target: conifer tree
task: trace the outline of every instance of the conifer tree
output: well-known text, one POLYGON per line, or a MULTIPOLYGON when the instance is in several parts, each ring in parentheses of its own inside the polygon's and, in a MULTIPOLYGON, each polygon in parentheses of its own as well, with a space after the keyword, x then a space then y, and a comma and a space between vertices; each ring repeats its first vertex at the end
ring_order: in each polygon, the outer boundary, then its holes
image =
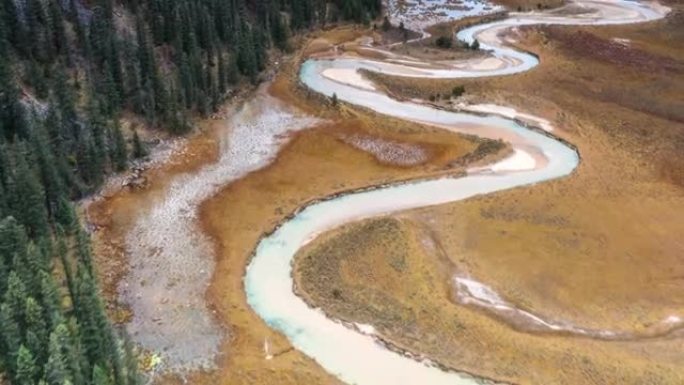
POLYGON ((137 131, 134 131, 133 140, 133 154, 134 158, 141 158, 147 155, 147 154, 146 150, 139 137, 137 131))
POLYGON ((10 305, 6 303, 0 303, 0 363, 9 373, 12 377, 16 372, 17 354, 18 348, 22 342, 22 334, 18 323, 10 305))
MULTIPOLYGON (((93 268, 87 234, 81 228, 70 200, 96 190, 109 172, 125 170, 128 161, 127 140, 119 125, 119 117, 132 114, 146 118, 149 124, 180 135, 191 129, 193 118, 216 112, 228 91, 245 80, 257 82, 267 64, 269 49, 286 50, 290 31, 303 30, 327 22, 327 1, 301 0, 156 0, 152 1, 76 0, 0 0, 0 368, 12 384, 71 385, 103 384, 132 385, 141 384, 134 349, 124 335, 122 344, 106 317, 93 268), (136 15, 134 31, 114 21, 114 4, 125 14, 136 15)), ((348 19, 363 20, 380 12, 380 0, 332 0, 348 19)), ((132 134, 131 157, 142 158, 148 153, 136 131, 132 134)))
POLYGON ((55 219, 58 224, 62 225, 66 228, 70 229, 76 226, 77 224, 76 214, 70 202, 64 197, 60 197, 57 203, 57 207, 55 213, 55 219))
POLYGON ((32 353, 28 348, 23 345, 18 348, 16 367, 16 372, 13 383, 16 385, 34 385, 36 378, 39 373, 39 369, 36 364, 36 362, 32 353))
POLYGON ((26 334, 25 343, 27 348, 33 353, 34 357, 39 364, 47 361, 47 355, 48 331, 44 316, 43 309, 35 299, 31 297, 27 297, 25 306, 26 322, 26 334))
POLYGON ((48 352, 49 357, 45 366, 45 376, 48 385, 61 385, 74 382, 69 372, 69 368, 67 366, 67 359, 64 355, 65 347, 63 346, 64 340, 59 333, 64 333, 64 331, 58 332, 57 328, 61 328, 65 329, 65 325, 58 325, 52 333, 50 334, 48 352))
POLYGON ((0 55, 0 89, 4 91, 0 93, 0 120, 5 139, 12 140, 17 136, 26 137, 27 131, 26 127, 27 123, 24 109, 21 104, 19 90, 15 82, 13 70, 8 56, 0 55))
POLYGON ((70 62, 71 58, 68 47, 68 41, 66 36, 66 32, 64 24, 64 18, 61 6, 57 1, 49 1, 48 4, 49 19, 51 23, 50 29, 53 35, 52 40, 53 49, 57 55, 65 55, 67 62, 70 62))
POLYGON ((127 151, 125 139, 122 133, 119 125, 116 119, 111 131, 111 152, 110 156, 111 162, 113 166, 116 171, 122 171, 126 168, 128 156, 127 151))
POLYGON ((57 169, 57 163, 54 158, 42 126, 40 129, 34 129, 32 137, 32 150, 36 155, 36 159, 39 167, 40 179, 45 191, 46 206, 48 215, 54 215, 59 202, 66 194, 66 189, 57 169))
MULTIPOLYGON (((85 384, 79 357, 80 348, 73 337, 67 324, 62 323, 56 326, 51 334, 51 342, 54 338, 54 347, 59 349, 60 355, 64 361, 64 365, 68 372, 68 377, 70 377, 73 385, 78 385, 85 384)), ((58 353, 55 351, 51 351, 51 352, 58 353)))
POLYGON ((11 178, 11 188, 13 213, 27 229, 30 235, 35 236, 42 236, 46 235, 48 230, 47 215, 45 204, 45 194, 41 185, 34 171, 30 169, 23 155, 20 153, 14 155, 15 161, 15 171, 11 178))
POLYGON ((90 382, 94 385, 112 385, 112 382, 107 371, 97 364, 93 369, 92 382, 90 382))
POLYGON ((40 282, 41 286, 40 295, 42 307, 44 311, 44 316, 47 321, 49 326, 53 328, 64 321, 64 317, 61 312, 61 297, 52 275, 48 272, 43 271, 40 275, 40 282))
POLYGON ((24 284, 16 273, 13 271, 9 274, 8 280, 7 289, 4 295, 4 304, 8 306, 9 315, 11 320, 15 320, 14 321, 22 331, 25 326, 25 303, 27 295, 27 290, 24 284))

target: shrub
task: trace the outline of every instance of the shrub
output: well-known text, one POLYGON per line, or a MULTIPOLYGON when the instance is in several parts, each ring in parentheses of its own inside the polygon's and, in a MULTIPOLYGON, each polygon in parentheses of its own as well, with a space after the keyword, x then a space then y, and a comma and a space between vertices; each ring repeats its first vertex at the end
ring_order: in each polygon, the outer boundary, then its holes
POLYGON ((464 86, 460 85, 459 86, 455 86, 452 90, 452 96, 454 97, 458 97, 462 95, 465 91, 464 86))
POLYGON ((444 48, 451 48, 452 44, 452 38, 449 36, 440 36, 440 37, 436 39, 435 44, 437 47, 444 48))
POLYGON ((383 20, 382 27, 383 31, 388 31, 391 29, 392 25, 389 20, 387 16, 385 16, 383 20))

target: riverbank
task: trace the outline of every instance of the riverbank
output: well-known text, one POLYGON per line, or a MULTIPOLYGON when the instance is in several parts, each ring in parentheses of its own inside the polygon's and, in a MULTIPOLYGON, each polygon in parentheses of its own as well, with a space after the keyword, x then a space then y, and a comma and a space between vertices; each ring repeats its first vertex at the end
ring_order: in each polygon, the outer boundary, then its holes
MULTIPOLYGON (((190 374, 184 379, 197 383, 337 383, 310 359, 293 349, 289 342, 266 326, 245 303, 242 278, 245 265, 259 237, 270 230, 298 207, 314 198, 360 187, 413 178, 461 172, 465 165, 462 160, 477 149, 477 143, 459 136, 396 120, 390 120, 340 104, 335 108, 328 99, 312 95, 298 87, 297 72, 299 62, 294 62, 284 76, 277 79, 269 93, 327 121, 315 128, 297 133, 281 133, 271 137, 283 146, 270 165, 230 184, 203 205, 197 217, 204 231, 213 238, 217 259, 207 297, 210 307, 199 297, 199 311, 208 310, 227 336, 220 344, 218 359, 213 362, 217 370, 190 374), (387 152, 397 155, 386 158, 387 152)), ((527 96, 499 93, 497 87, 490 96, 519 102, 524 111, 532 111, 555 121, 562 128, 561 135, 573 140, 577 139, 568 129, 592 124, 590 119, 600 115, 581 116, 552 114, 548 111, 560 111, 564 102, 541 98, 529 108, 527 96)), ((140 207, 131 202, 123 205, 127 211, 115 226, 132 224, 127 215, 144 215, 151 207, 165 202, 168 188, 180 179, 168 174, 161 177, 159 194, 140 192, 140 207)), ((489 315, 477 313, 482 317, 473 327, 481 331, 471 343, 480 343, 491 332, 492 341, 498 342, 498 331, 505 330, 502 341, 507 341, 507 328, 497 323, 490 331, 489 315)), ((215 138, 204 151, 200 145, 196 170, 192 159, 188 163, 193 175, 201 175, 206 165, 221 157, 208 148, 220 148, 215 138)), ((219 190, 212 190, 208 195, 189 201, 190 211, 182 211, 171 219, 193 220, 195 208, 204 198, 219 190)), ((621 149, 615 162, 631 165, 627 150, 621 149)), ((337 39, 321 37, 317 43, 325 48, 337 39)), ((188 231, 169 233, 175 244, 188 231)), ((515 368, 504 365, 491 370, 514 371, 505 375, 516 375, 515 368)), ((552 375, 557 366, 540 370, 541 375, 552 375)), ((523 272, 527 260, 520 256, 517 267, 523 272)), ((186 340, 192 341, 191 329, 181 329, 186 340)), ((579 138, 581 145, 596 145, 592 140, 579 138)), ((226 181, 213 183, 210 188, 219 189, 226 181)), ((483 355, 491 354, 492 349, 480 346, 483 355)), ((158 381, 172 383, 181 378, 169 378, 158 381)), ((224 126, 216 128, 223 133, 233 132, 224 126)), ((541 349, 533 355, 539 360, 545 350, 541 349)), ((159 297, 159 305, 168 305, 165 297, 159 297)), ((455 227, 457 235, 469 229, 455 227)), ((517 352, 521 345, 501 353, 517 352)), ((487 364, 486 369, 500 363, 496 360, 487 364)), ((494 231, 489 242, 498 242, 494 231)), ((593 133, 590 139, 606 139, 593 133)), ((586 371, 583 360, 577 370, 586 371)), ((559 64, 567 65, 574 60, 567 59, 559 64)), ((268 108, 269 103, 261 103, 259 108, 268 108)), ((456 350, 464 348, 450 341, 456 350)), ((445 233, 450 234, 455 228, 446 228, 445 233)), ((430 352, 439 359, 440 351, 430 352)), ((148 284, 139 281, 143 291, 148 284)), ((464 355, 456 354, 451 359, 459 359, 464 355)), ((477 246, 467 243, 460 248, 477 246)), ((448 294, 445 308, 450 308, 448 294)), ((505 376, 497 371, 497 379, 505 376)), ((433 224, 438 227, 447 220, 433 224)), ((531 91, 520 87, 519 92, 531 91)), ((153 259, 158 252, 151 250, 153 259)), ((421 347, 408 346, 419 351, 421 347)), ((574 370, 568 376, 578 375, 574 370)), ((503 291, 507 298, 512 294, 503 291)), ((597 152, 606 156, 614 154, 597 152)))
MULTIPOLYGON (((371 113, 355 110, 341 105, 333 108, 327 100, 311 96, 297 85, 298 61, 283 64, 283 72, 264 93, 264 97, 276 96, 304 113, 314 114, 325 121, 310 130, 285 134, 278 158, 270 165, 232 184, 202 206, 199 216, 200 224, 216 242, 216 265, 205 305, 226 336, 219 345, 217 355, 212 358, 214 371, 184 373, 183 378, 191 378, 198 383, 282 383, 325 382, 332 380, 309 359, 292 350, 287 342, 261 324, 245 303, 241 282, 245 263, 252 249, 249 243, 305 201, 347 189, 431 175, 462 172, 466 164, 461 160, 469 154, 478 153, 480 162, 488 162, 490 154, 477 147, 486 142, 395 120, 381 119, 371 113), (272 365, 265 365, 263 347, 266 337, 275 355, 284 352, 274 373, 272 365), (234 222, 225 218, 241 218, 234 222), (385 157, 388 152, 396 156, 385 157)), ((98 229, 96 241, 100 257, 112 266, 102 276, 110 299, 120 296, 122 281, 141 286, 130 293, 140 295, 153 290, 156 294, 143 296, 157 302, 153 305, 145 305, 144 311, 182 306, 193 291, 184 290, 177 295, 164 294, 153 288, 168 282, 167 267, 158 266, 159 271, 143 267, 168 252, 154 248, 143 261, 136 257, 134 265, 129 266, 131 232, 139 222, 170 198, 177 185, 193 175, 200 175, 221 159, 224 138, 235 129, 229 119, 242 109, 235 106, 224 114, 225 118, 207 123, 206 133, 194 138, 167 163, 146 173, 146 188, 122 191, 91 207, 89 214, 98 229), (121 278, 142 271, 154 272, 154 278, 129 280, 121 278)), ((184 322, 171 322, 165 317, 149 317, 156 334, 171 327, 187 335, 182 340, 193 341, 192 326, 184 322)), ((324 32, 322 39, 332 42, 355 33, 353 28, 346 27, 339 31, 324 32)), ((135 316, 124 309, 115 311, 120 321, 129 321, 135 316)), ((157 378, 158 383, 174 383, 182 378, 170 375, 157 378)), ((176 281, 164 291, 181 290, 186 283, 176 281)), ((201 263, 192 265, 184 274, 212 266, 201 263)), ((193 217, 185 212, 173 217, 185 221, 193 217)), ((161 368, 166 367, 163 354, 155 354, 163 360, 161 368)), ((183 234, 176 228, 176 238, 183 234)), ((191 307, 201 310, 196 302, 191 307)))
POLYGON ((532 71, 510 77, 442 81, 393 78, 385 83, 401 95, 403 86, 429 95, 464 84, 470 100, 492 102, 517 108, 548 119, 559 129, 554 132, 578 146, 584 160, 575 174, 569 178, 452 204, 398 214, 389 222, 361 222, 319 237, 301 252, 296 266, 298 285, 314 306, 320 306, 335 318, 374 325, 381 336, 412 352, 421 353, 448 366, 515 383, 635 383, 681 384, 681 341, 678 337, 620 342, 597 341, 580 336, 530 332, 509 324, 480 307, 459 305, 453 277, 466 276, 485 284, 497 295, 527 311, 552 319, 602 330, 621 330, 638 333, 664 320, 675 320, 684 314, 680 257, 683 251, 677 237, 684 229, 678 216, 684 203, 680 171, 684 165, 680 148, 684 127, 678 111, 684 111, 681 100, 683 51, 675 42, 682 37, 681 2, 672 4, 676 12, 663 21, 641 25, 602 27, 527 27, 515 38, 520 46, 541 56, 541 64, 532 71), (397 257, 404 255, 403 269, 397 269, 397 257))
POLYGON ((276 161, 267 168, 244 178, 226 188, 202 206, 201 216, 206 230, 218 244, 216 274, 207 296, 223 321, 229 325, 233 335, 238 336, 225 348, 229 353, 220 365, 218 372, 194 379, 199 383, 210 380, 219 383, 241 383, 245 375, 251 375, 251 383, 336 383, 318 365, 291 347, 289 342, 262 322, 247 304, 243 287, 244 267, 251 256, 254 246, 261 235, 271 230, 290 213, 311 199, 361 187, 445 173, 457 173, 463 170, 463 166, 448 166, 475 147, 456 135, 399 121, 387 122, 362 113, 355 112, 357 118, 300 134, 283 149, 276 161), (404 143, 440 143, 448 145, 453 156, 430 157, 428 162, 409 168, 404 165, 390 165, 377 159, 373 154, 339 140, 338 133, 358 132, 359 128, 376 137, 382 135, 404 143), (264 341, 268 341, 274 360, 265 360, 264 341), (242 218, 240 222, 225 220, 231 217, 242 218))

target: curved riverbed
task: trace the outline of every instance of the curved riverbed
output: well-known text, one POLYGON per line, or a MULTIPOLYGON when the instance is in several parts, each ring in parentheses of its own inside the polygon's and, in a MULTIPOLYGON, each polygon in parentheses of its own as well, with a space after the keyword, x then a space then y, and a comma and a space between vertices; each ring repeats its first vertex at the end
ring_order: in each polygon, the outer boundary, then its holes
POLYGON ((527 70, 539 63, 535 56, 506 47, 500 33, 503 29, 530 24, 612 24, 647 21, 662 17, 668 10, 655 3, 621 1, 580 1, 570 5, 585 10, 566 16, 554 12, 546 13, 512 14, 508 19, 467 29, 459 33, 459 38, 467 41, 476 37, 484 49, 492 50, 489 57, 445 64, 440 67, 417 67, 349 57, 306 61, 301 68, 300 76, 303 83, 316 92, 329 96, 336 94, 340 100, 390 116, 488 138, 506 140, 513 147, 514 155, 492 166, 470 171, 466 177, 438 179, 383 187, 366 191, 351 193, 312 204, 304 208, 259 242, 245 277, 245 286, 249 304, 270 326, 285 334, 296 348, 314 359, 327 370, 346 382, 356 384, 476 384, 480 381, 462 373, 444 371, 429 362, 403 356, 378 344, 372 335, 363 334, 326 317, 320 310, 311 308, 293 292, 292 261, 298 249, 322 232, 352 221, 402 210, 456 201, 479 195, 550 180, 568 175, 578 166, 579 158, 575 150, 543 132, 529 129, 509 118, 439 110, 425 104, 395 100, 360 82, 356 76, 346 83, 344 76, 325 76, 363 69, 401 76, 443 78, 507 75, 527 70), (489 59, 487 66, 477 64, 489 59))

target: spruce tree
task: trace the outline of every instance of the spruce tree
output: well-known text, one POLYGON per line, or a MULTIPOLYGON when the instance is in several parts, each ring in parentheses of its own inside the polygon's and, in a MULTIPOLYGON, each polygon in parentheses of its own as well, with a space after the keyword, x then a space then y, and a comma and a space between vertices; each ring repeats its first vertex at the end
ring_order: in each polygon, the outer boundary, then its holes
POLYGON ((6 262, 4 256, 0 256, 0 293, 4 293, 5 289, 6 291, 7 281, 8 281, 10 268, 6 262))
POLYGON ((26 317, 25 312, 26 308, 25 303, 27 296, 27 290, 24 284, 16 273, 13 270, 8 277, 7 291, 5 292, 3 301, 8 307, 9 314, 12 320, 18 325, 22 331, 25 327, 25 323, 26 317))
POLYGON ((55 213, 55 219, 57 223, 63 226, 68 229, 72 229, 77 225, 77 221, 76 214, 70 202, 64 197, 60 197, 57 203, 57 207, 55 213))
POLYGON ((68 62, 71 60, 68 47, 68 41, 66 36, 66 32, 64 24, 64 18, 61 6, 58 1, 48 1, 48 7, 49 17, 51 24, 50 30, 53 32, 52 41, 53 48, 56 54, 66 56, 68 62))
POLYGON ((42 307, 39 304, 34 298, 30 297, 26 298, 25 310, 26 318, 25 322, 26 326, 25 343, 27 348, 32 352, 37 363, 41 364, 47 361, 47 347, 49 334, 42 307))
POLYGON ((1 220, 0 221, 0 258, 4 258, 5 262, 7 266, 12 266, 15 254, 19 252, 24 252, 28 244, 27 234, 22 226, 21 227, 14 217, 8 216, 1 220))
POLYGON ((134 131, 133 140, 133 154, 134 158, 141 158, 147 155, 147 152, 145 148, 138 135, 137 131, 134 131))
POLYGON ((45 190, 46 207, 49 215, 54 215, 59 201, 65 197, 67 193, 62 178, 60 177, 55 158, 51 150, 44 130, 41 125, 38 129, 34 129, 32 140, 33 151, 36 155, 40 175, 40 179, 45 190))
POLYGON ((68 325, 63 323, 56 326, 53 331, 50 338, 56 340, 54 344, 56 348, 58 347, 73 385, 84 385, 86 384, 81 363, 83 358, 77 340, 73 337, 68 325))
POLYGON ((16 373, 13 379, 13 384, 18 385, 34 385, 38 374, 39 374, 39 369, 32 353, 28 348, 23 345, 21 345, 18 350, 16 366, 16 373))
POLYGON ((41 290, 40 291, 41 304, 44 311, 44 316, 51 328, 55 327, 64 321, 64 317, 61 311, 61 295, 52 275, 48 272, 41 272, 40 277, 41 290))
POLYGON ((28 132, 25 112, 20 100, 20 93, 15 81, 14 73, 9 56, 0 55, 0 90, 4 90, 0 94, 0 121, 5 139, 12 140, 16 137, 26 137, 28 132))
POLYGON ((19 324, 16 319, 10 305, 6 303, 0 303, 0 363, 9 373, 12 377, 16 371, 17 356, 18 348, 22 342, 22 335, 19 324))
POLYGON ((64 328, 64 325, 59 325, 50 335, 49 339, 48 354, 49 357, 45 366, 45 377, 48 385, 61 385, 73 383, 67 364, 67 359, 64 355, 65 347, 63 346, 64 340, 58 333, 57 328, 61 327, 64 328))
POLYGON ((43 236, 47 234, 48 230, 47 212, 45 204, 45 192, 34 171, 30 169, 25 159, 23 154, 19 153, 14 155, 15 161, 15 172, 11 179, 11 187, 13 214, 27 229, 30 236, 43 236))
POLYGON ((93 372, 91 384, 96 385, 113 385, 110 377, 106 370, 99 365, 97 365, 93 368, 93 372))

